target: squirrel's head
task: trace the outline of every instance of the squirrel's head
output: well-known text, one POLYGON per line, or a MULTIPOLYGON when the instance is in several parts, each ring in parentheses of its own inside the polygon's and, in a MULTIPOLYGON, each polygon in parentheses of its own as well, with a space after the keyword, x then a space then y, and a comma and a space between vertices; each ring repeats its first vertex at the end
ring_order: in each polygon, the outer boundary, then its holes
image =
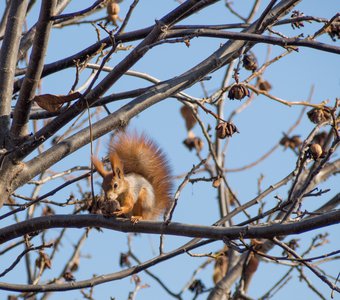
POLYGON ((116 200, 118 196, 125 192, 127 188, 126 183, 124 179, 123 165, 120 159, 116 153, 110 153, 109 157, 112 169, 112 172, 107 171, 104 167, 103 163, 99 160, 96 157, 92 156, 92 161, 94 166, 103 179, 102 186, 105 196, 105 200, 116 200))

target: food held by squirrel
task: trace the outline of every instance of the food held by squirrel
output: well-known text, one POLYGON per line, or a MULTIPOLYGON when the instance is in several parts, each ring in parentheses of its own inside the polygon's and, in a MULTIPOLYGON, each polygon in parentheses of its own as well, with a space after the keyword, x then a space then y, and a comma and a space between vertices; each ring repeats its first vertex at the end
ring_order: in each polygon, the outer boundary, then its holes
POLYGON ((102 186, 104 198, 101 208, 102 212, 107 215, 125 216, 130 218, 134 222, 141 220, 153 220, 160 216, 170 205, 172 201, 171 195, 172 183, 169 165, 164 153, 157 145, 144 134, 141 135, 135 134, 120 133, 118 137, 110 147, 109 152, 109 159, 112 170, 108 172, 101 161, 92 155, 92 161, 95 168, 103 179, 102 186))

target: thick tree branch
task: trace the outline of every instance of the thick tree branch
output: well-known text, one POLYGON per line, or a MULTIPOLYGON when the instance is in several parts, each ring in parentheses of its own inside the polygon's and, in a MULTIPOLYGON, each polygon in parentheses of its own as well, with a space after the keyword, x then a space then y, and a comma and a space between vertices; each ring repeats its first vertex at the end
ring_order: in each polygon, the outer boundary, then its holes
POLYGON ((167 225, 162 222, 146 221, 141 221, 136 224, 127 219, 106 218, 101 215, 56 215, 44 217, 39 217, 8 226, 0 229, 0 244, 18 237, 34 232, 52 228, 76 228, 99 227, 124 232, 132 232, 183 236, 199 238, 220 239, 228 238, 229 240, 241 238, 270 238, 278 236, 297 234, 340 223, 340 209, 320 215, 306 218, 300 221, 296 221, 288 222, 283 224, 277 223, 267 225, 247 226, 235 226, 226 228, 214 226, 205 226, 177 223, 171 223, 167 225))
POLYGON ((11 130, 11 136, 15 139, 23 137, 27 134, 27 124, 29 119, 29 115, 33 97, 35 96, 35 92, 40 80, 41 75, 44 64, 44 60, 47 49, 50 32, 52 25, 50 18, 54 13, 57 2, 57 0, 43 0, 41 6, 39 19, 36 27, 37 29, 34 39, 33 44, 32 54, 31 54, 28 67, 27 72, 22 85, 17 103, 14 110, 13 119, 11 130))
MULTIPOLYGON (((308 38, 303 39, 294 37, 295 38, 285 38, 281 37, 265 36, 265 35, 240 32, 224 31, 213 29, 196 29, 192 30, 172 30, 167 34, 166 38, 183 37, 187 37, 192 38, 200 36, 237 40, 240 40, 277 45, 284 47, 295 46, 305 47, 319 50, 336 54, 340 54, 340 47, 315 41, 308 38)), ((165 40, 160 43, 166 42, 165 40)))
POLYGON ((5 147, 6 140, 8 139, 8 135, 10 122, 10 117, 12 94, 14 79, 14 74, 17 60, 20 38, 28 4, 28 0, 11 0, 9 15, 7 19, 7 24, 4 38, 0 52, 0 148, 5 147))

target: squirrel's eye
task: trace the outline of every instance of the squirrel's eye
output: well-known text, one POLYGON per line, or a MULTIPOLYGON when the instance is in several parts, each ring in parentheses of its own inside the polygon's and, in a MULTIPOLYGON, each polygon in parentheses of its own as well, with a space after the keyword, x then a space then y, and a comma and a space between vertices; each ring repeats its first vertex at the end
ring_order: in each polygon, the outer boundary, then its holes
POLYGON ((118 189, 118 183, 116 181, 113 186, 115 190, 117 187, 118 189))

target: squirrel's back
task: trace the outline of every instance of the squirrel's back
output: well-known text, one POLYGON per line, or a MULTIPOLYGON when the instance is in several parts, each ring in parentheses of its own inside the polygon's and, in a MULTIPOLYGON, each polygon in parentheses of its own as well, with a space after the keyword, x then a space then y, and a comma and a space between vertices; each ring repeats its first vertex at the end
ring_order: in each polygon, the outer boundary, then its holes
POLYGON ((155 204, 154 211, 151 218, 156 218, 170 206, 171 200, 172 185, 171 174, 169 164, 163 151, 151 140, 144 134, 140 135, 136 134, 132 134, 120 133, 110 148, 110 152, 116 153, 123 163, 124 174, 135 173, 144 177, 152 186, 154 190, 155 200, 155 204))

